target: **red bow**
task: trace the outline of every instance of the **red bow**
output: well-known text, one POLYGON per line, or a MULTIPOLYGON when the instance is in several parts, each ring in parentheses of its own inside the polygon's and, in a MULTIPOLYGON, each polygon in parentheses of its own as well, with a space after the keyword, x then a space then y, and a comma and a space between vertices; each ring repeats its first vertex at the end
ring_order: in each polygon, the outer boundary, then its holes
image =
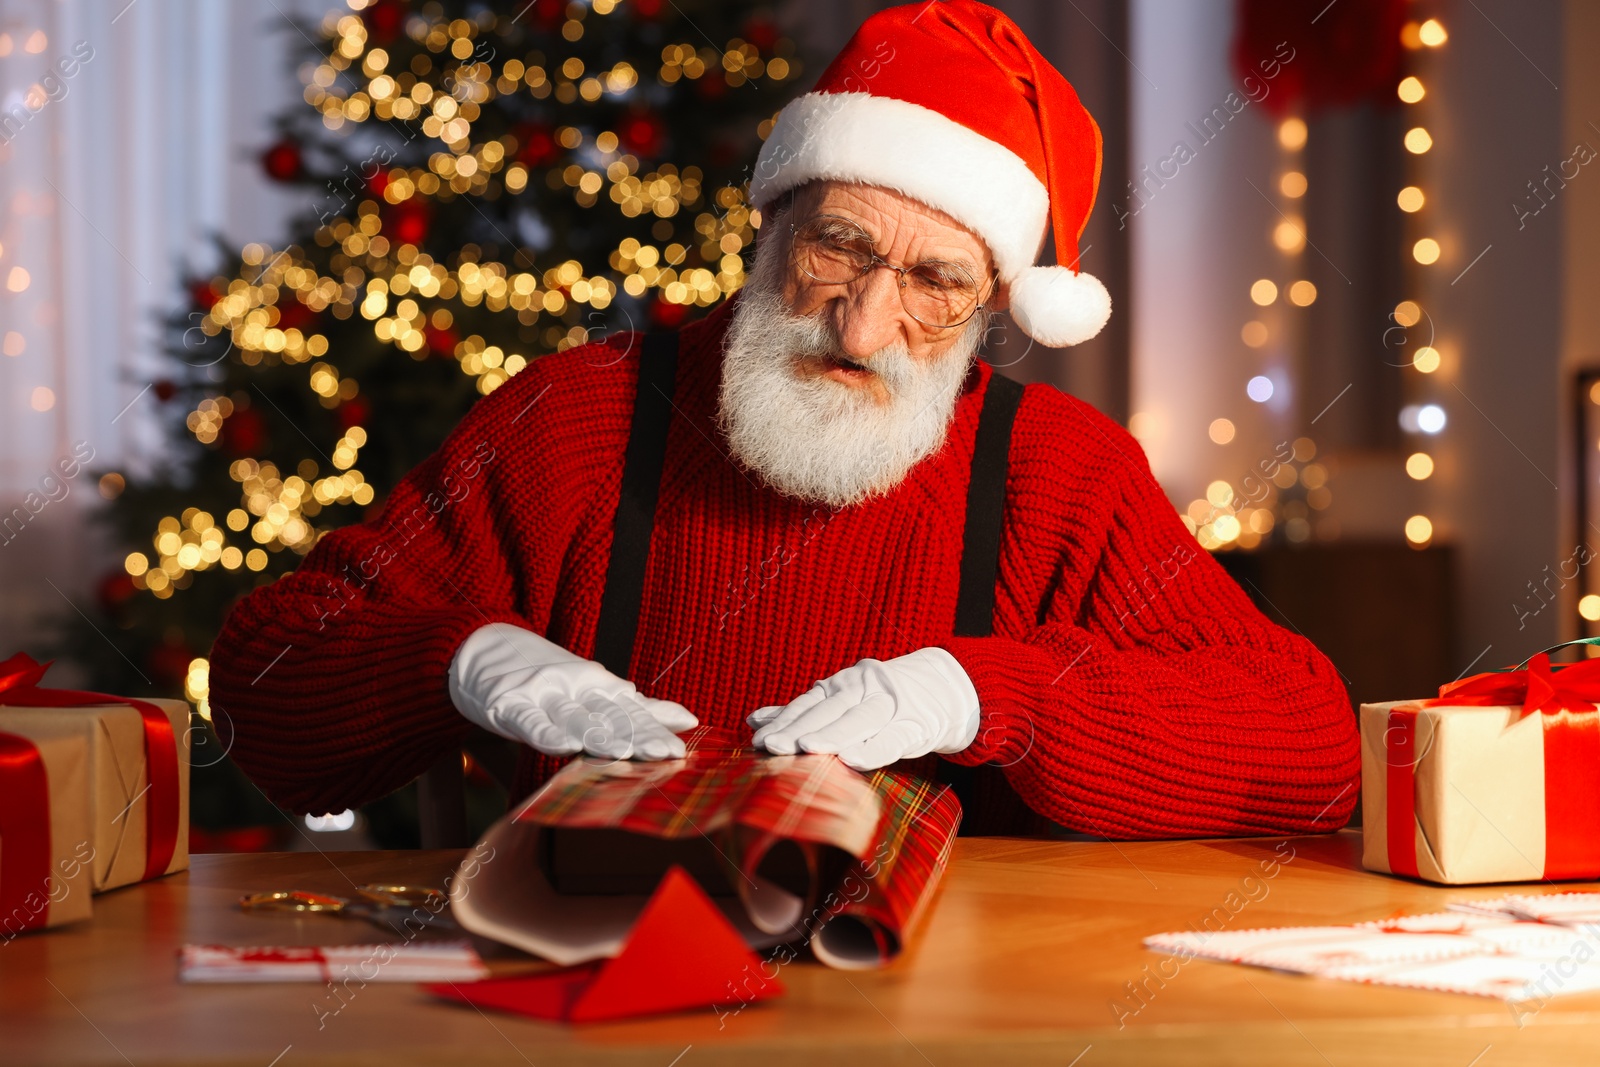
POLYGON ((1423 701, 1424 705, 1492 706, 1521 704, 1525 714, 1536 712, 1551 714, 1564 710, 1594 710, 1600 702, 1600 659, 1587 659, 1574 664, 1552 667, 1547 653, 1541 652, 1531 658, 1524 668, 1478 674, 1441 687, 1439 697, 1423 701))

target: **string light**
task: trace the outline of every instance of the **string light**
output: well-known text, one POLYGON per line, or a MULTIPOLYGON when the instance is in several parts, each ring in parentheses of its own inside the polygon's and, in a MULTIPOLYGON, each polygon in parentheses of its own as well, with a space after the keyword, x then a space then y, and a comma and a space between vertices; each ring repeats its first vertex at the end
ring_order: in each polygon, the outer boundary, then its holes
POLYGON ((1419 126, 1409 130, 1404 137, 1404 147, 1413 154, 1422 154, 1428 152, 1433 142, 1430 133, 1424 128, 1419 126))
POLYGON ((1304 246, 1306 241, 1302 222, 1297 219, 1284 219, 1277 224, 1274 231, 1274 241, 1278 248, 1285 252, 1299 252, 1304 246))
POLYGON ((1589 621, 1600 621, 1600 596, 1589 594, 1584 596, 1579 600, 1578 611, 1583 618, 1589 621))
MULTIPOLYGON (((1444 430, 1448 421, 1445 410, 1437 403, 1405 404, 1400 413, 1401 428, 1408 433, 1436 435, 1444 430)), ((1423 23, 1407 22, 1402 29, 1401 42, 1406 49, 1433 48, 1442 45, 1448 37, 1438 19, 1430 18, 1423 23)), ((1410 517, 1404 525, 1405 538, 1413 547, 1422 548, 1431 543, 1434 535, 1434 525, 1426 515, 1418 514, 1410 517)), ((1431 235, 1414 238, 1410 246, 1410 258, 1419 266, 1431 266, 1440 260, 1443 248, 1431 235)), ((1397 207, 1407 215, 1416 216, 1426 207, 1428 198, 1420 184, 1410 183, 1400 189, 1396 197, 1397 207)), ((1427 87, 1417 74, 1407 74, 1396 86, 1397 98, 1408 106, 1418 105, 1427 97, 1427 87)), ((1404 465, 1407 476, 1419 482, 1429 479, 1435 471, 1435 460, 1429 452, 1417 451, 1408 456, 1404 465)), ((1431 150, 1433 139, 1424 125, 1414 125, 1404 134, 1403 143, 1410 156, 1419 157, 1431 150)), ((1410 365, 1421 375, 1431 375, 1439 369, 1442 356, 1431 343, 1417 348, 1410 365)), ((1410 329, 1422 320, 1422 308, 1413 300, 1403 300, 1394 307, 1393 318, 1399 326, 1410 329)))
POLYGON ((208 722, 212 719, 209 703, 209 660, 200 656, 191 660, 186 671, 185 682, 185 693, 196 709, 201 718, 208 722))
MULTIPOLYGON (((1184 523, 1206 550, 1255 548, 1278 525, 1275 498, 1254 500, 1258 506, 1238 505, 1227 482, 1212 481, 1204 498, 1193 500, 1182 516, 1184 523)), ((1277 182, 1278 191, 1286 201, 1297 201, 1307 193, 1308 181, 1299 155, 1308 143, 1309 129, 1303 118, 1294 115, 1280 121, 1275 136, 1285 154, 1277 182)), ((1316 509, 1326 508, 1332 499, 1323 477, 1303 500, 1296 499, 1285 502, 1284 536, 1295 542, 1310 537, 1309 509, 1314 494, 1316 509)), ((1308 243, 1302 214, 1291 204, 1279 209, 1280 218, 1273 226, 1270 238, 1280 253, 1288 257, 1300 257, 1308 243)), ((1260 318, 1251 318, 1240 327, 1240 339, 1249 349, 1263 349, 1280 330, 1294 329, 1292 322, 1269 310, 1260 318)), ((1280 282, 1269 276, 1256 279, 1249 288, 1250 301, 1262 310, 1274 307, 1280 297, 1280 282)), ((1281 283, 1287 304, 1304 308, 1316 301, 1316 285, 1304 278, 1281 283)), ((1263 405, 1275 396, 1278 388, 1269 373, 1256 373, 1245 384, 1246 397, 1263 405)), ((1206 433, 1215 444, 1224 445, 1235 440, 1239 431, 1232 419, 1221 417, 1211 420, 1206 433)), ((1299 485, 1294 463, 1281 463, 1271 485, 1279 491, 1299 485)), ((1296 441, 1296 458, 1304 463, 1315 451, 1315 444, 1307 437, 1296 441)))

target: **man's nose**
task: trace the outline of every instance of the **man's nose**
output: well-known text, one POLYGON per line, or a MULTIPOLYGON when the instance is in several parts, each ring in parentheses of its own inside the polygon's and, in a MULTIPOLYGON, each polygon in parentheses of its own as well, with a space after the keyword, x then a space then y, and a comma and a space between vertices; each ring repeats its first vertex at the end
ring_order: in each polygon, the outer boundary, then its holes
POLYGON ((904 311, 898 290, 899 276, 895 271, 878 267, 856 282, 835 304, 835 322, 842 355, 855 360, 864 360, 885 347, 904 339, 904 311))

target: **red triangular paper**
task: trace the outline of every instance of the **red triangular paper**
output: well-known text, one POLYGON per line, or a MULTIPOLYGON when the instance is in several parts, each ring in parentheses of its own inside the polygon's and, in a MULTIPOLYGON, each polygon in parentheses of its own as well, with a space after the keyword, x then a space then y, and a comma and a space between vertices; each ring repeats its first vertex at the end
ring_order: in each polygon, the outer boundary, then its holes
POLYGON ((718 908, 683 868, 674 865, 661 881, 632 928, 621 952, 612 959, 533 976, 428 986, 436 995, 541 1018, 578 1022, 606 1020, 738 1002, 748 1003, 777 996, 785 990, 776 977, 768 977, 760 960, 718 908))
POLYGON ((574 1004, 569 1016, 572 1021, 588 1021, 770 998, 784 991, 779 981, 764 974, 761 960, 750 950, 739 933, 687 872, 675 865, 667 873, 633 927, 621 953, 607 963, 574 1004))
POLYGON ((424 987, 436 995, 486 1008, 512 1012, 548 1020, 563 1020, 567 1018, 572 1005, 602 967, 602 963, 597 962, 526 976, 484 980, 467 983, 429 984, 424 987))

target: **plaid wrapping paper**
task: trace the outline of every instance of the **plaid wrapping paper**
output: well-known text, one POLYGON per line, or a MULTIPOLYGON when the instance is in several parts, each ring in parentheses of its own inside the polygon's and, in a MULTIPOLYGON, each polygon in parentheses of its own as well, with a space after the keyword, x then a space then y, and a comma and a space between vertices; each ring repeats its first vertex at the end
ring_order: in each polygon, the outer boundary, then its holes
POLYGON ((819 957, 838 966, 871 966, 892 960, 927 912, 948 861, 961 817, 960 805, 950 788, 900 771, 880 770, 864 777, 831 756, 770 756, 756 752, 732 737, 703 728, 688 734, 689 752, 685 760, 662 763, 577 759, 558 772, 513 815, 514 821, 566 828, 610 828, 663 839, 705 835, 740 876, 752 876, 766 853, 778 841, 793 841, 807 849, 814 872, 816 846, 832 846, 854 858, 842 872, 813 887, 801 926, 819 957), (836 935, 846 924, 839 919, 854 921, 871 939, 877 959, 845 961, 839 951, 828 952, 825 931, 834 923, 836 935))

